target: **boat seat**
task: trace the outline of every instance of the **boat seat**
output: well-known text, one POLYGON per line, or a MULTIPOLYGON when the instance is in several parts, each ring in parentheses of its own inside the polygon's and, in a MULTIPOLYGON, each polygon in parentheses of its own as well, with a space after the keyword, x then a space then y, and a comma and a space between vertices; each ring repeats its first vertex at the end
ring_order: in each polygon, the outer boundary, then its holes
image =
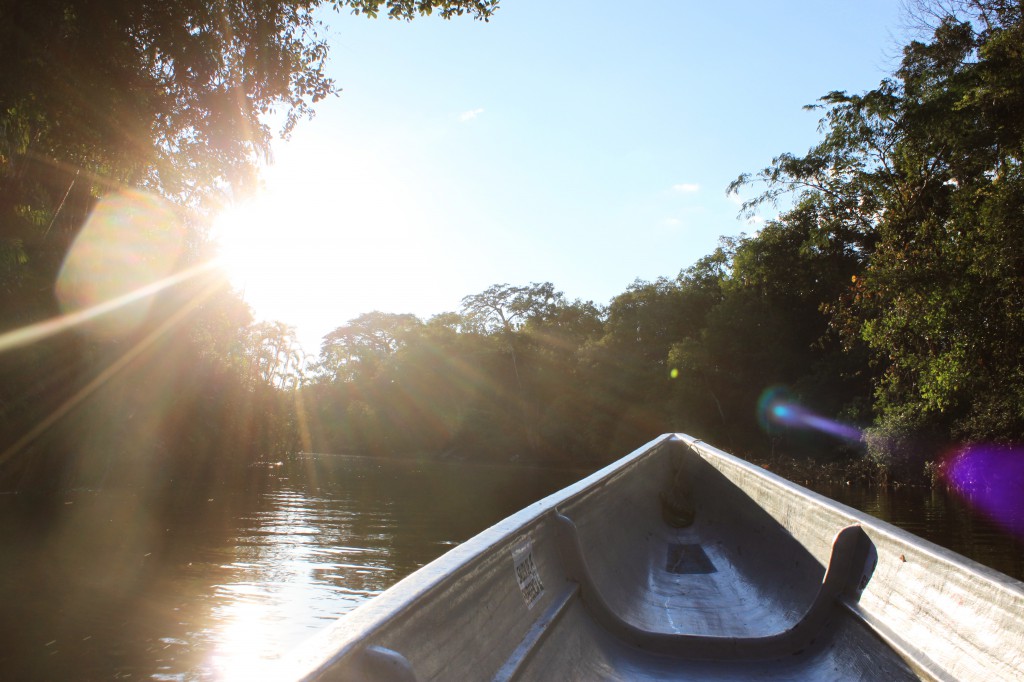
POLYGON ((841 528, 833 540, 830 559, 822 582, 814 598, 800 619, 786 630, 771 635, 746 638, 651 631, 640 628, 622 618, 609 604, 600 591, 589 567, 575 523, 557 510, 554 517, 559 534, 559 545, 571 579, 579 584, 582 601, 589 612, 602 627, 625 642, 654 653, 703 660, 763 659, 798 653, 808 647, 837 611, 837 600, 842 597, 857 599, 869 580, 877 561, 877 555, 870 539, 858 524, 841 528))

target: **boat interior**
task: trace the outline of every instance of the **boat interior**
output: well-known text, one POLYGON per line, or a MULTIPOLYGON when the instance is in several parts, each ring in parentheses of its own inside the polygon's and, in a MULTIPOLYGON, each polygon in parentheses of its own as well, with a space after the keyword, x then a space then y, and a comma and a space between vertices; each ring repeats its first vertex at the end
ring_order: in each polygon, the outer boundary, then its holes
POLYGON ((856 600, 874 570, 878 557, 868 536, 856 525, 839 525, 824 532, 828 536, 815 553, 795 538, 778 519, 684 443, 668 442, 662 455, 637 462, 638 471, 622 474, 585 498, 560 505, 554 520, 559 529, 560 553, 569 579, 571 599, 559 616, 572 622, 551 629, 543 646, 507 679, 836 679, 838 670, 853 679, 918 679, 918 675, 890 648, 843 607, 842 600, 856 600))
MULTIPOLYGON (((519 512, 441 557, 336 624, 287 663, 294 678, 326 680, 621 680, 968 679, 966 665, 1000 674, 1001 654, 974 650, 971 635, 951 626, 959 618, 991 618, 995 624, 1013 622, 1024 610, 1024 591, 977 570, 964 578, 963 559, 777 477, 688 437, 668 434, 596 474, 519 512), (1000 588, 1015 601, 982 608, 962 601, 940 613, 925 612, 917 598, 958 590, 966 594, 1000 588), (917 643, 922 634, 934 640, 942 659, 917 643)), ((1017 663, 1010 661, 1004 679, 1014 679, 1017 663)))

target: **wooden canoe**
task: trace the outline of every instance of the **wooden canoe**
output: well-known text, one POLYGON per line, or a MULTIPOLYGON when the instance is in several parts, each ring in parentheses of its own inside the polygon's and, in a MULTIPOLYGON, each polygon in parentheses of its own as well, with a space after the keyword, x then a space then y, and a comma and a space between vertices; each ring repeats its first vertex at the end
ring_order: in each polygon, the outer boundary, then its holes
POLYGON ((461 680, 903 680, 1024 680, 1024 584, 876 519, 814 493, 686 435, 668 433, 586 479, 524 509, 437 559, 337 622, 284 662, 274 676, 281 679, 394 681, 461 680))

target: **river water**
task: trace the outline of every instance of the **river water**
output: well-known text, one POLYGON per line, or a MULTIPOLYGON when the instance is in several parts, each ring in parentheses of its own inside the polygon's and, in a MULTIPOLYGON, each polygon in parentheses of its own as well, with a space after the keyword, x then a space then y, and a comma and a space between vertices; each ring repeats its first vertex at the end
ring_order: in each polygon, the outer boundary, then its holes
MULTIPOLYGON (((139 492, 77 490, 70 492, 44 514, 22 496, 0 496, 0 599, 4 605, 0 644, 0 678, 40 680, 144 679, 167 680, 251 679, 260 667, 408 574, 507 515, 585 475, 588 471, 389 460, 312 454, 265 464, 256 485, 243 492, 224 490, 210 497, 168 507, 139 492)), ((844 486, 821 491, 1019 578, 1024 577, 1022 546, 942 492, 911 488, 876 490, 844 486)))
POLYGON ((0 495, 0 602, 4 605, 0 636, 0 679, 36 680, 149 679, 161 680, 252 679, 266 661, 277 658, 322 627, 461 542, 513 512, 579 479, 586 471, 390 460, 314 454, 266 464, 245 492, 225 489, 203 498, 169 507, 140 492, 77 490, 41 513, 36 503, 15 495, 0 495))

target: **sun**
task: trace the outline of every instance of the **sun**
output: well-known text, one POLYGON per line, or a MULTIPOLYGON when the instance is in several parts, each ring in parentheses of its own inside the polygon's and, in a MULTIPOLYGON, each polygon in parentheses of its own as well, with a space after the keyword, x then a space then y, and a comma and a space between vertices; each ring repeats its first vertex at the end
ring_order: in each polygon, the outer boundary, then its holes
POLYGON ((321 141, 285 146, 274 165, 264 169, 264 191, 223 211, 213 226, 220 266, 258 319, 282 321, 297 327, 306 351, 315 351, 320 336, 364 312, 375 310, 418 313, 445 305, 427 300, 447 257, 446 240, 439 237, 431 198, 410 187, 402 178, 409 169, 353 147, 321 141))
POLYGON ((309 237, 307 228, 301 226, 299 217, 289 210, 287 200, 270 192, 265 192, 227 209, 217 219, 214 229, 219 265, 235 289, 252 309, 257 320, 279 320, 295 325, 307 320, 297 319, 295 313, 301 309, 317 282, 314 273, 323 266, 315 262, 319 253, 326 249, 334 248, 335 244, 322 244, 315 250, 302 245, 309 237))
POLYGON ((286 257, 288 248, 287 240, 274 229, 280 219, 278 206, 270 195, 260 194, 228 208, 219 215, 215 223, 214 236, 217 243, 218 263, 228 276, 233 286, 244 293, 250 283, 258 289, 263 281, 274 278, 274 253, 280 253, 286 257))

